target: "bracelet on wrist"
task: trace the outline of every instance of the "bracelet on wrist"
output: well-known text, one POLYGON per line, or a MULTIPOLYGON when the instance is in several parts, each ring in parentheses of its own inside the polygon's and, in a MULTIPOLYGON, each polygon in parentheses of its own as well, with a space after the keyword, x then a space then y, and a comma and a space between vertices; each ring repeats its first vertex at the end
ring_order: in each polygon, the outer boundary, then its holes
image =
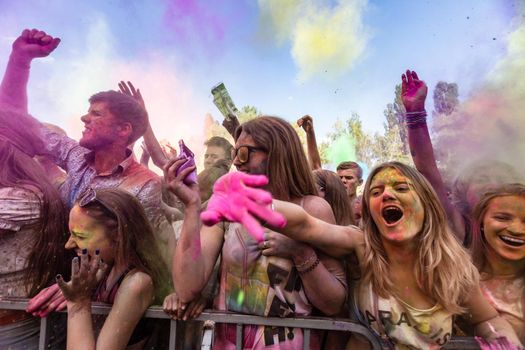
POLYGON ((298 272, 301 274, 306 274, 316 269, 317 267, 320 263, 320 259, 319 258, 315 258, 317 259, 308 267, 304 269, 301 269, 297 268, 298 272))
POLYGON ((313 252, 307 259, 300 264, 295 264, 295 268, 296 267, 298 271, 303 270, 309 266, 313 263, 314 263, 317 258, 317 256, 315 252, 313 252))
POLYGON ((423 111, 407 112, 405 114, 405 119, 407 128, 412 129, 418 128, 422 127, 426 125, 426 120, 427 114, 425 110, 421 110, 423 111))

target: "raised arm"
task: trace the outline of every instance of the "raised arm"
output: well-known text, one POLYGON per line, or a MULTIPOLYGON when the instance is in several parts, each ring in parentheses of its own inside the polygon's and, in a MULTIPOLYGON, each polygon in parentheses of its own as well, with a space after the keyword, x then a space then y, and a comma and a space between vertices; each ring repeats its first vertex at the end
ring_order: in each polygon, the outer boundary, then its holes
POLYGON ((291 203, 277 200, 273 200, 274 209, 285 217, 287 222, 286 226, 282 228, 277 227, 272 229, 282 233, 295 240, 304 242, 318 248, 333 257, 345 257, 353 251, 357 251, 359 257, 364 251, 364 242, 362 230, 355 226, 341 226, 328 223, 309 214, 301 207, 291 203))
POLYGON ((28 83, 31 63, 34 58, 45 57, 55 50, 61 40, 51 36, 42 31, 25 29, 22 33, 13 43, 11 52, 3 79, 0 85, 0 106, 11 108, 25 115, 28 113, 27 85, 28 83))
POLYGON ((169 161, 164 168, 165 178, 168 189, 176 195, 185 206, 184 218, 180 235, 172 261, 172 274, 175 290, 178 297, 183 304, 187 303, 198 297, 208 281, 223 244, 223 232, 221 226, 201 227, 200 215, 201 205, 198 184, 187 185, 183 182, 184 178, 196 168, 192 166, 177 173, 178 169, 186 160, 177 158, 169 161))
POLYGON ((425 101, 428 89, 424 81, 420 80, 416 72, 408 70, 402 76, 402 91, 401 96, 406 112, 406 121, 409 146, 412 158, 416 167, 432 185, 446 211, 450 223, 460 241, 464 241, 465 235, 465 227, 463 219, 460 212, 450 201, 442 178, 437 166, 429 133, 426 121, 425 101))
MULTIPOLYGON (((148 127, 146 131, 143 136, 144 142, 154 164, 158 167, 162 169, 168 160, 169 159, 164 152, 153 131, 150 123, 148 121, 148 127)), ((146 110, 145 102, 141 94, 140 89, 136 89, 130 81, 126 82, 122 81, 118 84, 121 92, 128 95, 134 97, 136 101, 140 103, 142 107, 146 110)))
POLYGON ((305 115, 297 121, 298 126, 302 127, 305 131, 306 135, 308 154, 311 169, 314 170, 321 169, 321 160, 318 149, 316 139, 315 133, 313 125, 313 120, 311 116, 305 115))

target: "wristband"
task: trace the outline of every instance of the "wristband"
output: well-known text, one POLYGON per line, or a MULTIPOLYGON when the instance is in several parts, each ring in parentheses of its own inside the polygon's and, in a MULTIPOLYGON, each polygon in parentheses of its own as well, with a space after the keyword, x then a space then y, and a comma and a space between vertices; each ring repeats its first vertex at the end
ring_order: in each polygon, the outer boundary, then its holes
POLYGON ((419 128, 425 126, 426 126, 426 118, 427 114, 425 110, 421 110, 423 111, 410 112, 406 112, 405 115, 406 124, 407 128, 412 129, 419 128))
POLYGON ((320 263, 320 259, 318 258, 316 258, 316 259, 313 264, 312 264, 308 267, 306 269, 302 269, 300 270, 299 268, 297 269, 300 274, 306 274, 314 270, 320 263))

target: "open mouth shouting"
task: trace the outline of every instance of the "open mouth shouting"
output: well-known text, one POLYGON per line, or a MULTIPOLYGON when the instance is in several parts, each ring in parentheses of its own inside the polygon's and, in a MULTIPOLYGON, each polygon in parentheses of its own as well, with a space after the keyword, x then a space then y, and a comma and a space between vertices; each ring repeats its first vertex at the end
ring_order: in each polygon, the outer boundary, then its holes
POLYGON ((525 245, 525 240, 515 237, 508 235, 501 235, 497 237, 507 245, 515 247, 521 247, 525 245))
POLYGON ((404 214, 402 209, 401 208, 396 206, 390 205, 391 206, 387 206, 382 209, 381 214, 385 222, 387 227, 395 226, 402 219, 404 214))

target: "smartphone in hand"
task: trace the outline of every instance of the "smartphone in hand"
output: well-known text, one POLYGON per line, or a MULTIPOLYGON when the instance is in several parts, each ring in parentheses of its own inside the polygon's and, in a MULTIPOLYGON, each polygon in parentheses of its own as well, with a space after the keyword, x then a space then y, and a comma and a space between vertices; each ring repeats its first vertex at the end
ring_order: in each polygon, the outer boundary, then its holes
MULTIPOLYGON (((182 139, 179 142, 179 146, 180 150, 179 154, 179 158, 182 158, 186 160, 177 170, 177 175, 183 170, 196 165, 195 164, 194 153, 187 147, 182 139)), ((187 175, 183 181, 186 185, 190 185, 196 183, 197 183, 197 174, 195 168, 191 173, 187 175)))

